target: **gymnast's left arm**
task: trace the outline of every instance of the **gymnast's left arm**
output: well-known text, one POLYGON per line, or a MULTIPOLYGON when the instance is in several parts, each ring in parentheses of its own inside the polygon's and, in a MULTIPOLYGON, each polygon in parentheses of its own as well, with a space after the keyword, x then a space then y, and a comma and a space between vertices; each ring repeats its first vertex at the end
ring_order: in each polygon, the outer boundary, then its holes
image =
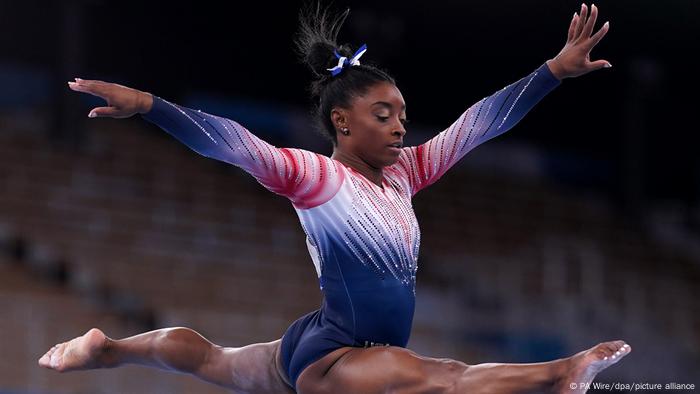
POLYGON ((449 127, 422 145, 404 148, 396 165, 407 175, 413 194, 437 181, 443 174, 471 150, 482 143, 506 132, 516 124, 547 94, 560 84, 564 78, 576 77, 598 69, 611 67, 607 60, 590 61, 589 55, 591 50, 603 37, 610 27, 607 21, 600 30, 591 36, 598 12, 596 6, 592 6, 589 16, 586 4, 581 7, 581 16, 575 13, 570 23, 566 44, 557 56, 549 60, 529 75, 485 98, 470 107, 449 127))

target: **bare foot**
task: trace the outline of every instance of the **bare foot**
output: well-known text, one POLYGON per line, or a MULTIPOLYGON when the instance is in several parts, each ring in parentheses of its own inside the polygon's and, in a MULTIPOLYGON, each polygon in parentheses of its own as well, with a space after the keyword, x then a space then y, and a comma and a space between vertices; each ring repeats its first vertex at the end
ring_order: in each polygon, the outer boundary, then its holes
POLYGON ((41 366, 61 372, 99 368, 98 358, 104 349, 107 339, 104 333, 100 329, 93 328, 82 336, 75 338, 68 342, 58 344, 53 347, 37 361, 40 366, 41 366))
POLYGON ((584 393, 590 388, 590 384, 598 373, 610 366, 618 362, 625 356, 631 352, 631 347, 622 340, 603 342, 589 349, 578 353, 570 358, 568 371, 562 377, 559 393, 584 393))

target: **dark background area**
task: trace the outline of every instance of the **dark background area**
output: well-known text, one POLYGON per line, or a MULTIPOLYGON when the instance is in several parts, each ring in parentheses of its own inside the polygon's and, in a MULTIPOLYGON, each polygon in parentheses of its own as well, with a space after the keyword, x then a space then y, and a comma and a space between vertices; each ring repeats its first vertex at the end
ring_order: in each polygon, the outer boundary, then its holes
MULTIPOLYGON (((4 33, 0 38, 4 60, 23 66, 55 64, 53 77, 63 87, 72 77, 97 78, 118 82, 174 99, 193 90, 301 107, 309 104, 305 91, 310 75, 295 58, 292 42, 301 1, 275 2, 181 2, 113 2, 103 1, 27 2, 1 1, 0 18, 4 33), (60 37, 81 37, 81 42, 60 37)), ((696 152, 699 138, 692 120, 696 103, 693 77, 698 34, 695 18, 700 7, 696 1, 600 1, 597 28, 609 19, 611 31, 592 53, 593 59, 607 58, 614 68, 567 81, 525 120, 530 126, 525 132, 515 131, 507 138, 532 142, 545 149, 602 160, 608 164, 592 182, 618 200, 624 200, 626 186, 651 199, 681 199, 693 205, 700 192, 700 156, 696 152)), ((411 122, 444 128, 472 103, 523 76, 559 51, 565 40, 569 20, 581 3, 573 1, 435 1, 428 2, 370 1, 335 2, 337 8, 348 6, 353 10, 339 37, 355 47, 367 42, 369 49, 363 59, 383 66, 395 76, 407 102, 411 122)))

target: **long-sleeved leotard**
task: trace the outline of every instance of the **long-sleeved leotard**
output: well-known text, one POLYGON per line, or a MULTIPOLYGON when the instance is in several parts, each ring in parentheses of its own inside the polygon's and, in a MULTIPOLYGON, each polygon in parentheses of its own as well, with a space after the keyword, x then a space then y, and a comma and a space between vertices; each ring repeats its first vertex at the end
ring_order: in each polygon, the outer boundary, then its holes
POLYGON ((384 169, 381 188, 350 167, 323 155, 300 149, 277 148, 259 139, 235 121, 176 105, 154 96, 153 108, 143 117, 162 128, 200 154, 238 166, 255 177, 264 187, 289 199, 296 210, 307 238, 306 243, 317 272, 324 297, 321 308, 301 318, 292 324, 283 337, 282 356, 284 367, 293 385, 304 368, 335 349, 346 346, 365 346, 372 343, 405 347, 409 338, 415 303, 415 279, 420 238, 419 228, 411 203, 412 196, 437 180, 469 151, 480 144, 503 133, 513 126, 538 102, 559 83, 544 63, 531 74, 483 99, 468 109, 449 127, 422 145, 403 148, 396 163, 384 169))

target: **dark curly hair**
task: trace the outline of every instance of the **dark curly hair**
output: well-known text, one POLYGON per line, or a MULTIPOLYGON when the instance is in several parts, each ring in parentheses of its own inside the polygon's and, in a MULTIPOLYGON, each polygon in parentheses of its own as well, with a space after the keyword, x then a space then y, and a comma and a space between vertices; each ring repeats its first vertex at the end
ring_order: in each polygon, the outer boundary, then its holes
POLYGON ((319 131, 335 145, 337 145, 337 132, 330 118, 331 110, 335 107, 348 108, 353 97, 364 94, 369 87, 379 82, 387 82, 395 84, 395 80, 385 71, 362 60, 362 64, 350 67, 345 66, 340 74, 333 77, 328 69, 337 65, 338 61, 334 51, 350 59, 354 53, 349 44, 339 45, 336 42, 339 31, 350 11, 349 7, 341 13, 334 13, 330 6, 322 7, 319 1, 305 3, 299 14, 299 31, 295 39, 295 44, 300 60, 311 69, 313 76, 309 91, 314 102, 313 115, 316 120, 319 131))

